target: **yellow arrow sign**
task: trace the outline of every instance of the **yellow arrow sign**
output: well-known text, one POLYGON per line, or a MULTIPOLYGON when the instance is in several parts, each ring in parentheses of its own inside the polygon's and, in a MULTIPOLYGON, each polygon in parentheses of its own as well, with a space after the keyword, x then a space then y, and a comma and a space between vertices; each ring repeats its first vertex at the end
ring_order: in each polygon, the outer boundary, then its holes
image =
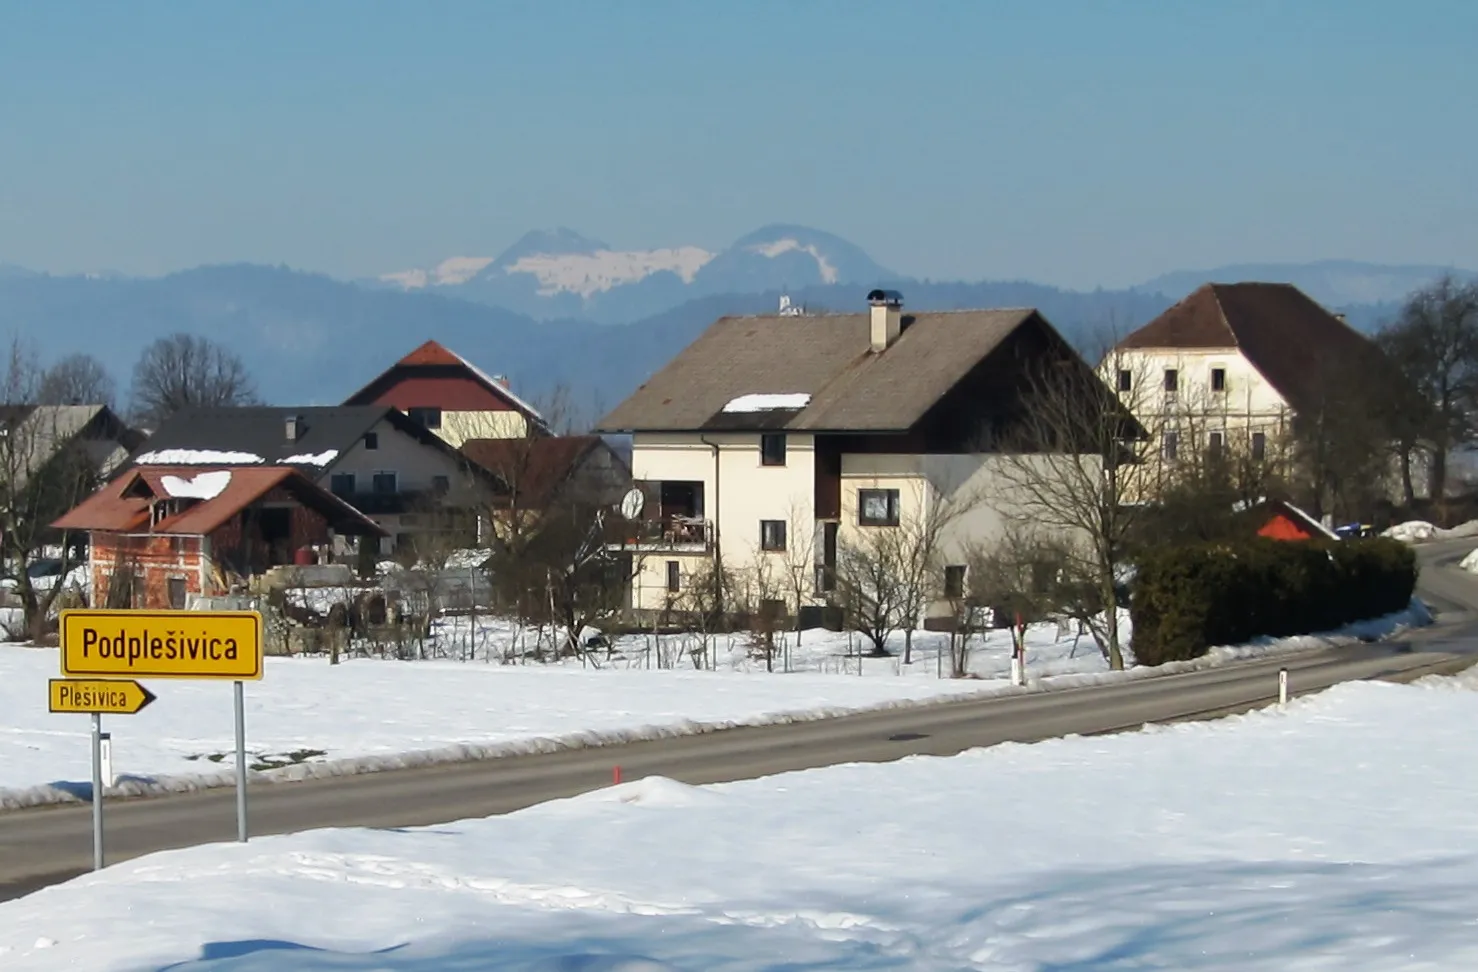
POLYGON ((156 696, 134 680, 74 679, 51 679, 49 683, 49 700, 51 713, 84 713, 135 714, 155 700, 156 696))

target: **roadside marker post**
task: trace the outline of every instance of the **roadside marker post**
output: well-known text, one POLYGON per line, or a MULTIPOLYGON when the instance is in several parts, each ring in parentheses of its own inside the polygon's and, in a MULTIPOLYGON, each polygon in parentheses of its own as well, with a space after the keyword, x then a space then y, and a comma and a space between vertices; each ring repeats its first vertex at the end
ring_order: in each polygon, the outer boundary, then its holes
POLYGON ((237 822, 238 841, 247 842, 249 834, 247 815, 244 682, 263 678, 262 618, 255 611, 224 611, 220 612, 78 609, 60 613, 61 679, 50 680, 50 711, 91 714, 92 746, 94 869, 104 867, 103 798, 105 774, 111 778, 111 737, 102 732, 102 714, 135 714, 156 699, 135 677, 232 681, 236 752, 237 822))
POLYGON ((1282 668, 1279 672, 1279 688, 1278 692, 1279 706, 1286 705, 1288 698, 1289 677, 1287 668, 1282 668))

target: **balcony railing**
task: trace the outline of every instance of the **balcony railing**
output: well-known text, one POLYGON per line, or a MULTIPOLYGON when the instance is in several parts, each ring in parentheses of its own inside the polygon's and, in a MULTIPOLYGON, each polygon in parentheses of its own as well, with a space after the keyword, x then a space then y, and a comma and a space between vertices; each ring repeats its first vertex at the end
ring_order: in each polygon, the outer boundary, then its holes
POLYGON ((713 545, 713 524, 704 518, 680 516, 675 515, 656 520, 645 520, 631 521, 626 528, 626 546, 635 548, 704 551, 711 550, 713 545))

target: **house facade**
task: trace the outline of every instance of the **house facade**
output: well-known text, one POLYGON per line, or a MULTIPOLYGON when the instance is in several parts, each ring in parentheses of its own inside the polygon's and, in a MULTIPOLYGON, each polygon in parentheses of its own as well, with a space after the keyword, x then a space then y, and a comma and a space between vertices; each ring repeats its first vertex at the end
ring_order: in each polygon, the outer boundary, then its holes
POLYGON ((251 578, 273 567, 296 563, 304 550, 326 550, 342 537, 379 537, 384 531, 368 518, 290 466, 139 466, 124 472, 54 523, 57 529, 88 533, 93 605, 103 607, 165 609, 183 609, 191 595, 218 595, 243 590, 251 578))
POLYGON ((456 448, 475 438, 516 438, 545 433, 545 421, 535 408, 512 391, 506 378, 490 375, 435 341, 427 341, 390 367, 345 401, 346 406, 380 405, 397 408, 456 448))
POLYGON ((1381 354, 1372 342, 1292 285, 1269 283, 1211 284, 1206 284, 1121 341, 1100 363, 1100 375, 1158 442, 1157 454, 1161 471, 1203 456, 1227 453, 1270 464, 1286 462, 1294 423, 1300 413, 1312 414, 1329 404, 1340 385, 1360 381, 1379 365, 1381 354))
POLYGON ((1079 370, 1097 388, 1093 373, 1041 315, 1031 309, 905 314, 896 292, 874 291, 867 314, 722 318, 603 420, 601 430, 632 434, 632 476, 639 495, 628 507, 626 547, 637 559, 631 605, 643 615, 694 608, 687 596, 718 567, 738 585, 752 582, 793 611, 834 598, 843 551, 862 547, 879 531, 903 531, 922 523, 939 523, 938 547, 952 584, 964 585, 963 550, 1003 536, 1013 501, 1000 469, 1005 458, 991 450, 992 434, 1021 407, 1024 371, 1048 358, 1079 370))
POLYGON ((463 545, 476 541, 478 511, 483 508, 492 478, 433 432, 391 406, 203 408, 184 410, 166 420, 132 461, 134 466, 240 464, 290 466, 369 517, 381 528, 375 539, 376 555, 388 556, 399 551, 414 551, 415 544, 463 545))

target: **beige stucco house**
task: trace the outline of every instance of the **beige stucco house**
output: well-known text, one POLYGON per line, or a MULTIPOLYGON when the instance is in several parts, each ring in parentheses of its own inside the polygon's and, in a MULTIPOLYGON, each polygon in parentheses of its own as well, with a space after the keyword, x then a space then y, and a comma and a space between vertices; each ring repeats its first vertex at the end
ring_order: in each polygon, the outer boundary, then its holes
POLYGON ((1161 473, 1209 454, 1228 453, 1267 463, 1289 463, 1289 440, 1298 414, 1313 415, 1323 408, 1335 407, 1340 385, 1365 380, 1389 367, 1373 342, 1291 284, 1248 282, 1231 284, 1206 283, 1153 320, 1128 335, 1099 364, 1100 375, 1159 444, 1154 454, 1161 473))
MULTIPOLYGON (((679 603, 689 584, 717 564, 739 576, 766 573, 791 610, 827 601, 835 588, 838 552, 875 531, 898 530, 951 503, 956 509, 938 544, 947 562, 966 546, 1002 535, 1012 500, 996 475, 1000 459, 987 444, 1021 398, 1023 372, 1049 358, 1082 370, 1087 381, 1100 388, 1090 369, 1045 319, 1033 309, 906 313, 895 291, 873 291, 868 313, 726 317, 716 322, 604 419, 600 431, 632 435, 632 476, 642 494, 627 546, 640 559, 632 590, 632 606, 642 612, 663 611, 679 603)), ((963 561, 945 573, 950 584, 964 584, 963 561)))

